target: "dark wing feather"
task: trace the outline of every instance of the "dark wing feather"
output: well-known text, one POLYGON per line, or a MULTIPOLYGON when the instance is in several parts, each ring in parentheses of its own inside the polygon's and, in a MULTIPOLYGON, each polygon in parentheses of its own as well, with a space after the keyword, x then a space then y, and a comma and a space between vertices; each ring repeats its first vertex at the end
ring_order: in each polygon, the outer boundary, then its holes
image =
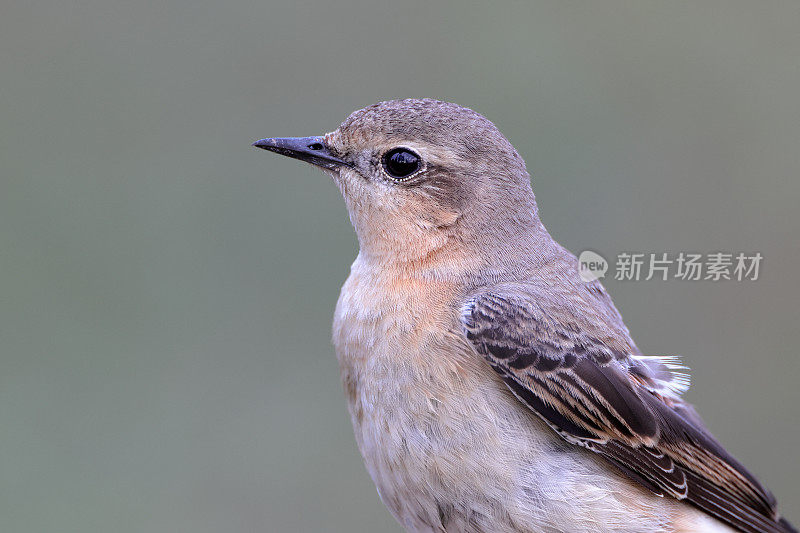
POLYGON ((462 324, 465 336, 503 379, 512 392, 567 441, 584 447, 604 457, 632 479, 658 494, 684 500, 742 532, 752 533, 796 531, 777 514, 775 498, 745 468, 729 455, 706 429, 691 407, 675 395, 663 394, 655 380, 648 378, 648 370, 631 355, 632 346, 618 340, 627 338, 627 333, 614 328, 614 316, 600 313, 587 325, 576 314, 585 300, 557 302, 558 309, 542 308, 547 298, 537 298, 535 288, 516 285, 505 290, 484 291, 472 297, 463 309, 462 324))

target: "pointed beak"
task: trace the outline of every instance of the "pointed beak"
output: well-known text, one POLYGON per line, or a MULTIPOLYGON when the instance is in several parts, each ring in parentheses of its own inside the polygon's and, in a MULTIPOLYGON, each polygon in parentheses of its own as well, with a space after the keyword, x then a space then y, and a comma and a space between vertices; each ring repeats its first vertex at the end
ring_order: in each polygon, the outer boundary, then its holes
POLYGON ((335 170, 342 166, 352 166, 352 165, 334 156, 324 142, 324 137, 315 137, 275 138, 266 138, 255 142, 252 146, 304 161, 331 170, 335 170))

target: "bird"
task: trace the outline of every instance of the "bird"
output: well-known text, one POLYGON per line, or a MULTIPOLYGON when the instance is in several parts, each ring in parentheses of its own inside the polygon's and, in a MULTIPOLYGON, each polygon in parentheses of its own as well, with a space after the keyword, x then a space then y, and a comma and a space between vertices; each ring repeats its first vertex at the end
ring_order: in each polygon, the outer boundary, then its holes
POLYGON ((352 113, 336 130, 320 136, 260 139, 253 146, 313 164, 330 177, 341 192, 360 247, 333 313, 333 340, 356 443, 383 503, 407 532, 727 532, 782 533, 798 531, 778 513, 775 497, 716 440, 692 406, 680 396, 689 387, 685 368, 677 357, 642 355, 600 280, 581 278, 577 258, 554 240, 542 224, 525 161, 492 122, 472 109, 433 99, 403 99, 377 103, 352 113))

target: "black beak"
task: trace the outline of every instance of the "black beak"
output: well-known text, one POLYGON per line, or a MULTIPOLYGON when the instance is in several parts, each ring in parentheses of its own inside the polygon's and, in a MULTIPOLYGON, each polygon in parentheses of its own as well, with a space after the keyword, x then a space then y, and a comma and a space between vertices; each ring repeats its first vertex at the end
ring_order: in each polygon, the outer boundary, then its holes
POLYGON ((294 138, 270 138, 262 139, 253 143, 253 146, 307 162, 331 170, 335 170, 342 166, 353 166, 348 163, 334 156, 325 144, 323 137, 298 137, 294 138))

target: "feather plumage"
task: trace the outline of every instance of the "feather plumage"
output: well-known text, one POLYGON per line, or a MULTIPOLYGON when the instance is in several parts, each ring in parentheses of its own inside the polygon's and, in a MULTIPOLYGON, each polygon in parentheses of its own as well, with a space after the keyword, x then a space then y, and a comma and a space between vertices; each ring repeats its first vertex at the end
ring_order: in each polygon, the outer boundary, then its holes
POLYGON ((462 309, 462 325, 465 336, 503 379, 513 393, 565 439, 599 454, 631 478, 658 494, 686 501, 742 532, 751 533, 783 533, 795 531, 777 514, 775 498, 713 438, 690 405, 679 397, 688 386, 688 377, 681 371, 685 369, 678 358, 635 355, 633 347, 617 341, 625 336, 603 333, 614 328, 614 321, 603 316, 579 311, 582 301, 576 296, 565 296, 557 308, 548 307, 554 299, 542 297, 544 288, 534 285, 508 284, 477 292, 462 309))

